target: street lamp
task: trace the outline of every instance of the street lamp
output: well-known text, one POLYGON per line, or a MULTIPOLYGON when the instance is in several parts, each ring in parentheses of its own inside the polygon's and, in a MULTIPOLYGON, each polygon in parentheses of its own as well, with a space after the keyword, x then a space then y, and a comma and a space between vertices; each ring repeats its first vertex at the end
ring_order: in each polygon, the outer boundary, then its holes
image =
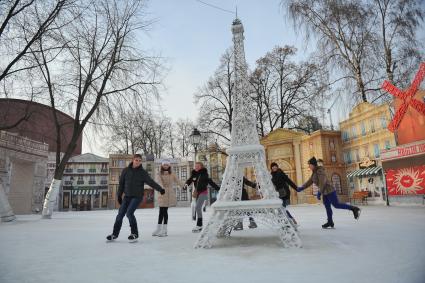
POLYGON ((196 163, 197 153, 198 147, 201 141, 201 134, 197 128, 194 128, 190 136, 190 141, 194 147, 195 152, 195 156, 194 160, 196 163))

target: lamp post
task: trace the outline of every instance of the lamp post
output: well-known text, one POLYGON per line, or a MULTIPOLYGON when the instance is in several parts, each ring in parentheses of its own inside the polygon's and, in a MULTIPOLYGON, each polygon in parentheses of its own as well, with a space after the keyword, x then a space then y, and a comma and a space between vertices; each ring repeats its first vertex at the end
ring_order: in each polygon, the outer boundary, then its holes
POLYGON ((195 162, 196 162, 197 154, 198 147, 201 141, 201 134, 197 128, 194 128, 190 136, 190 141, 194 147, 195 154, 194 161, 195 162))

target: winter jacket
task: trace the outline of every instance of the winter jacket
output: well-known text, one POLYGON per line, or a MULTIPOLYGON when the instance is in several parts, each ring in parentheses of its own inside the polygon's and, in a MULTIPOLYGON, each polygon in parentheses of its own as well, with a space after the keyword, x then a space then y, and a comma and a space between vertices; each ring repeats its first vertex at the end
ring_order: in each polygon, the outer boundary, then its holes
POLYGON ((158 206, 161 207, 169 207, 176 206, 177 204, 176 193, 173 186, 177 185, 181 187, 183 187, 184 184, 177 177, 174 173, 169 173, 168 171, 164 171, 161 175, 161 173, 157 174, 156 179, 156 180, 165 190, 165 194, 161 195, 158 196, 158 206))
POLYGON ((291 179, 280 169, 279 168, 276 172, 272 171, 271 173, 272 177, 272 181, 274 185, 276 190, 279 194, 279 198, 286 200, 290 200, 290 193, 289 186, 290 186, 294 189, 298 188, 297 187, 291 179))
POLYGON ((242 193, 242 197, 241 199, 242 201, 249 200, 249 197, 246 189, 245 186, 246 185, 251 187, 254 188, 256 187, 256 183, 250 181, 245 177, 243 177, 242 193))
POLYGON ((202 168, 202 169, 198 171, 194 170, 193 169, 190 178, 185 182, 188 186, 193 183, 194 183, 195 190, 196 190, 198 194, 207 190, 207 188, 208 184, 212 186, 215 190, 219 190, 220 189, 218 185, 213 182, 211 178, 210 179, 206 168, 202 168))
POLYGON ((327 178, 324 168, 321 166, 317 166, 315 170, 313 172, 311 176, 303 186, 305 189, 314 183, 317 187, 318 186, 319 190, 322 195, 327 195, 331 193, 335 190, 332 185, 327 178))
POLYGON ((118 197, 122 197, 123 192, 125 196, 132 197, 143 198, 144 190, 144 184, 147 184, 154 189, 160 192, 164 189, 152 179, 147 172, 143 168, 141 164, 138 168, 133 168, 133 163, 131 162, 128 167, 127 167, 122 171, 119 182, 119 188, 117 194, 118 197))

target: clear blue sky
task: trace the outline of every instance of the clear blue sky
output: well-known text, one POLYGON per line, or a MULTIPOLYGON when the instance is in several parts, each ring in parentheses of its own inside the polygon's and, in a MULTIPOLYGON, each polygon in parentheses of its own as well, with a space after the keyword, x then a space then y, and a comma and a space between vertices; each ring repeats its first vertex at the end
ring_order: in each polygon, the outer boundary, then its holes
MULTIPOLYGON (((143 49, 149 49, 166 57, 170 70, 165 80, 166 91, 162 93, 164 98, 161 103, 168 116, 175 120, 179 118, 187 118, 195 120, 198 114, 197 107, 194 103, 193 95, 199 87, 205 83, 219 65, 219 59, 226 49, 232 45, 232 35, 230 30, 234 15, 205 5, 195 0, 162 0, 160 1, 148 1, 148 12, 150 17, 156 20, 147 35, 142 35, 143 49)), ((260 1, 256 0, 205 0, 205 2, 233 11, 237 5, 238 17, 242 20, 245 30, 245 49, 247 61, 251 67, 255 65, 255 61, 277 45, 293 45, 299 48, 299 57, 304 59, 305 46, 301 35, 297 37, 294 33, 292 23, 286 20, 284 15, 285 11, 281 8, 279 0, 260 1)))

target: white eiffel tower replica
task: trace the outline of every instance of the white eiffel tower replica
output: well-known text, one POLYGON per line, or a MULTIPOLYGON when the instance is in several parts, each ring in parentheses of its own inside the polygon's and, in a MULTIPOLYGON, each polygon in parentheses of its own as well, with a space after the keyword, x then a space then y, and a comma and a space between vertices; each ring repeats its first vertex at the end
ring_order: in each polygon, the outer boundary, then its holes
POLYGON ((200 235, 194 247, 199 248, 210 248, 216 238, 229 237, 232 230, 239 221, 246 217, 253 217, 256 221, 264 224, 275 230, 284 247, 301 247, 301 240, 286 216, 286 212, 271 181, 271 176, 267 169, 264 148, 260 143, 256 128, 255 114, 248 96, 247 66, 245 61, 243 25, 237 17, 233 22, 232 27, 234 50, 234 69, 235 79, 231 139, 231 147, 227 150, 228 156, 227 163, 217 200, 212 206, 213 210, 212 215, 200 235), (256 176, 257 187, 263 199, 247 201, 241 201, 244 172, 245 168, 253 168, 256 176))

